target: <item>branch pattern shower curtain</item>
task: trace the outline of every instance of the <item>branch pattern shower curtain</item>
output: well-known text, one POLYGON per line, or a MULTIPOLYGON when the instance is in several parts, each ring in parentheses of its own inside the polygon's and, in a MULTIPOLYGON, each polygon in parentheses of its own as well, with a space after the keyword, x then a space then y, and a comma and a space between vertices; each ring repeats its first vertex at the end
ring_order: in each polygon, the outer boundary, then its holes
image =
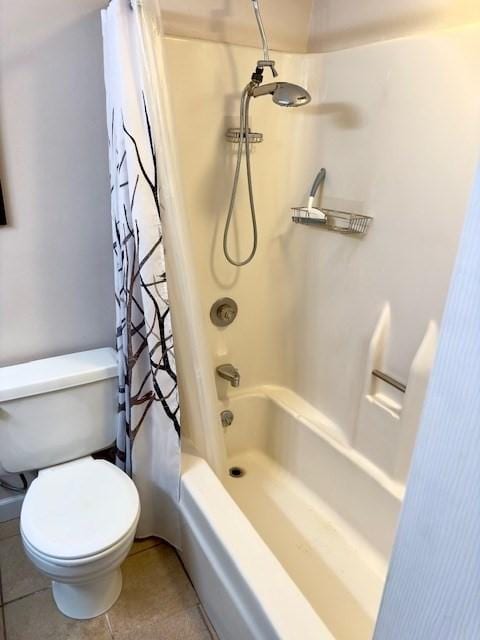
POLYGON ((114 260, 117 331, 117 347, 119 358, 119 421, 117 443, 117 461, 133 478, 140 494, 142 510, 137 536, 158 535, 178 546, 179 538, 178 504, 180 467, 180 443, 179 400, 165 264, 162 216, 164 205, 161 186, 158 182, 158 137, 154 136, 143 82, 148 75, 142 67, 137 18, 128 0, 113 0, 108 8, 102 12, 102 21, 111 185, 111 206, 114 260))

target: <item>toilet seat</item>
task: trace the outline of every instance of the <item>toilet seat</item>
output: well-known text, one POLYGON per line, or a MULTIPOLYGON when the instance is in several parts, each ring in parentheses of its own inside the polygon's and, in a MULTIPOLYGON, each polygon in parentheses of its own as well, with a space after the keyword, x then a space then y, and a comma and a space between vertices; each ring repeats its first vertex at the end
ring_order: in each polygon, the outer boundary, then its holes
POLYGON ((109 462, 88 457, 42 470, 27 492, 21 512, 21 529, 24 542, 39 560, 65 566, 89 563, 115 552, 115 547, 121 548, 124 541, 131 543, 140 513, 140 505, 138 493, 132 480, 122 471, 109 462))
POLYGON ((83 566, 101 563, 106 559, 110 562, 117 554, 122 554, 126 546, 129 551, 136 529, 138 520, 136 520, 129 531, 119 540, 111 546, 98 553, 78 558, 68 558, 70 559, 61 558, 47 554, 35 547, 28 539, 22 529, 21 532, 22 539, 25 550, 30 557, 35 558, 35 564, 43 566, 54 566, 59 569, 80 568, 83 566))

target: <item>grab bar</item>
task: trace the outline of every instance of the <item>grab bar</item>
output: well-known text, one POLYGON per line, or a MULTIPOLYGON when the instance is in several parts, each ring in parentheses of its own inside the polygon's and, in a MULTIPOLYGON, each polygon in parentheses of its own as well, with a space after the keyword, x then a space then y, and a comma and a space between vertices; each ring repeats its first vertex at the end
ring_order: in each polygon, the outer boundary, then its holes
POLYGON ((380 379, 403 393, 407 392, 406 391, 406 385, 397 380, 385 373, 377 369, 372 370, 372 375, 380 379))

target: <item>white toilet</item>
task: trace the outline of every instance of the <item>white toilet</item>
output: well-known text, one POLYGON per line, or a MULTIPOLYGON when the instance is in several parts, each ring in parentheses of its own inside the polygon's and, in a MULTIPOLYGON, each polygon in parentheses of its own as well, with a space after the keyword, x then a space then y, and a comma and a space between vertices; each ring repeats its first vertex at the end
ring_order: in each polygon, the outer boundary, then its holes
POLYGON ((131 548, 140 512, 139 497, 134 484, 126 474, 109 462, 92 458, 91 454, 111 446, 115 442, 117 407, 117 362, 113 349, 97 349, 8 367, 0 368, 0 475, 40 469, 38 476, 32 483, 24 499, 20 521, 22 538, 26 553, 38 569, 52 579, 53 596, 59 609, 68 617, 84 619, 102 614, 112 606, 120 594, 122 583, 120 566, 131 548))

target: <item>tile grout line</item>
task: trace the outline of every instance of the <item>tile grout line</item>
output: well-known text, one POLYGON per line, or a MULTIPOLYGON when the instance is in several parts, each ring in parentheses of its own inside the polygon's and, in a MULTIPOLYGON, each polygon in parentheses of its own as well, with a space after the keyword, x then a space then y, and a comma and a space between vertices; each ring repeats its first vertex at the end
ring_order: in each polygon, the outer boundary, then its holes
POLYGON ((212 640, 218 640, 218 635, 217 635, 213 625, 209 619, 207 614, 203 606, 199 596, 191 578, 185 566, 182 558, 178 550, 174 548, 175 553, 187 578, 189 581, 195 593, 197 600, 197 605, 196 605, 200 612, 203 621, 212 640), (215 634, 214 636, 212 633, 212 628, 215 634))
POLYGON ((4 604, 3 597, 3 588, 2 579, 2 575, 1 562, 0 564, 0 606, 4 607, 3 606, 4 604))
MULTIPOLYGON (((8 633, 7 629, 5 611, 5 607, 7 603, 4 598, 3 590, 2 571, 0 565, 0 624, 3 625, 3 634, 4 640, 7 640, 8 633)), ((5 541, 16 537, 20 537, 20 533, 18 532, 5 536, 0 539, 0 545, 5 541)), ((20 520, 17 518, 15 518, 4 522, 10 522, 20 520)), ((0 524, 4 524, 3 522, 0 524)))
MULTIPOLYGON (((3 591, 3 585, 2 581, 1 566, 0 568, 0 590, 2 609, 2 615, 4 623, 4 627, 5 639, 6 640, 6 634, 5 607, 18 601, 27 598, 32 595, 51 589, 51 584, 47 587, 43 587, 35 590, 26 594, 19 596, 10 600, 6 600, 3 591)), ((5 541, 10 540, 13 538, 19 538, 21 541, 21 536, 19 532, 5 537, 0 540, 0 546, 5 541)))
POLYGON ((17 524, 17 531, 0 538, 0 544, 4 541, 16 536, 20 536, 20 518, 14 518, 9 520, 0 522, 0 528, 4 525, 12 522, 16 522, 17 524))
POLYGON ((4 640, 7 640, 7 632, 5 614, 5 610, 3 606, 0 607, 1 611, 1 618, 0 620, 3 625, 3 632, 4 640))
MULTIPOLYGON (((181 606, 163 619, 165 621, 183 612, 195 610, 199 613, 202 622, 208 637, 214 640, 219 640, 212 632, 213 627, 207 622, 205 614, 202 609, 200 600, 188 574, 185 569, 183 562, 179 554, 172 548, 182 571, 193 589, 195 599, 195 603, 190 606, 181 606)), ((6 615, 6 606, 25 600, 35 595, 47 591, 51 591, 51 585, 36 589, 29 593, 15 597, 7 601, 4 600, 4 586, 2 582, 2 576, 0 570, 0 595, 1 599, 0 624, 3 624, 3 629, 5 636, 5 640, 7 640, 6 615)), ((152 552, 163 543, 159 540, 155 544, 130 554, 127 559, 139 556, 143 553, 152 552)), ((108 613, 104 614, 106 631, 110 640, 115 640, 116 634, 113 629, 108 613)), ((10 540, 22 537, 18 534, 4 537, 0 542, 0 546, 3 541, 10 540)), ((167 570, 167 575, 171 572, 167 570)))
MULTIPOLYGON (((14 603, 31 596, 44 591, 51 590, 51 585, 45 586, 28 593, 22 595, 9 600, 5 600, 4 598, 2 581, 1 580, 1 568, 0 570, 0 600, 2 608, 6 606, 14 603)), ((159 538, 159 542, 147 548, 139 550, 128 555, 126 560, 131 557, 137 556, 143 553, 151 551, 154 547, 161 546, 162 542, 159 538)), ((0 545, 3 540, 10 539, 14 537, 20 537, 18 533, 0 540, 0 545)), ((182 566, 183 569, 183 563, 182 566)))
POLYGON ((3 590, 2 575, 1 566, 0 568, 0 600, 1 604, 0 609, 0 622, 3 626, 3 632, 4 640, 7 640, 7 633, 6 624, 4 603, 3 596, 3 590))
MULTIPOLYGON (((198 610, 199 609, 199 605, 198 603, 188 607, 182 607, 177 610, 173 611, 167 616, 160 619, 159 618, 159 622, 163 624, 165 622, 174 618, 180 614, 185 612, 194 610, 194 609, 198 610)), ((205 624, 203 616, 201 616, 201 618, 204 623, 206 628, 210 635, 211 635, 209 630, 206 624, 205 624)))
POLYGON ((197 599, 197 605, 201 605, 201 601, 191 578, 184 564, 180 554, 178 550, 175 548, 173 548, 176 555, 180 563, 182 569, 195 593, 195 595, 197 599))
POLYGON ((3 608, 8 605, 15 603, 21 600, 25 599, 38 593, 51 590, 51 586, 49 585, 50 586, 40 588, 33 591, 29 593, 12 599, 13 600, 5 601, 4 600, 2 609, 3 608))
POLYGON ((154 544, 150 547, 144 548, 146 549, 141 549, 137 551, 130 552, 127 557, 126 559, 138 555, 147 551, 149 551, 154 548, 161 545, 162 543, 160 540, 158 543, 154 544))

